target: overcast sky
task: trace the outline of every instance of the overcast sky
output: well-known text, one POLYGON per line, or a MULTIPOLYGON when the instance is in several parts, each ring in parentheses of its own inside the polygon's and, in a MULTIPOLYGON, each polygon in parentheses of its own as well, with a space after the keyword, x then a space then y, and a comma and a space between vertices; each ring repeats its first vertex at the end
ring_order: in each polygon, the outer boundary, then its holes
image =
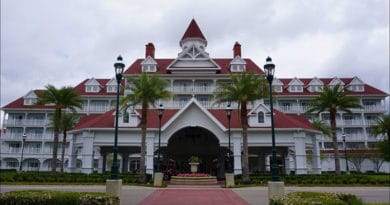
POLYGON ((208 42, 207 50, 212 58, 221 58, 232 57, 232 47, 236 41, 241 43, 243 57, 249 58, 262 67, 268 54, 276 65, 276 77, 352 77, 357 76, 367 83, 389 93, 389 0, 225 0, 217 1, 199 0, 195 1, 175 0, 164 1, 132 0, 1 0, 1 107, 22 96, 32 89, 43 89, 45 85, 52 84, 57 87, 66 86, 74 86, 86 78, 112 78, 114 74, 113 63, 120 53, 128 67, 135 59, 144 57, 145 44, 152 41, 156 48, 156 58, 175 58, 180 51, 179 42, 192 18, 196 20, 208 42))

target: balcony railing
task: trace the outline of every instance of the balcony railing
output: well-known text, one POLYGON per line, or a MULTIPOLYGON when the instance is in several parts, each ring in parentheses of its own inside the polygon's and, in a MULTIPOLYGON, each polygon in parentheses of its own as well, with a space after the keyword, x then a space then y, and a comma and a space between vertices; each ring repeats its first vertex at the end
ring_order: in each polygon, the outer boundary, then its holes
POLYGON ((50 123, 49 122, 48 120, 28 119, 21 119, 23 120, 17 119, 7 119, 5 120, 4 121, 4 126, 46 126, 50 123))
POLYGON ((381 105, 363 105, 365 111, 368 112, 385 112, 385 106, 381 105))

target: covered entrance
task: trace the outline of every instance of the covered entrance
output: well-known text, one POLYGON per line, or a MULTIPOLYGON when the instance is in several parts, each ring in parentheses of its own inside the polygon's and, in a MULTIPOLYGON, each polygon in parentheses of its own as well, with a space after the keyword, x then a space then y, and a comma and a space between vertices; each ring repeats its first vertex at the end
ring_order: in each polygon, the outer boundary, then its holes
POLYGON ((172 169, 176 173, 190 173, 190 167, 188 163, 191 156, 198 156, 201 161, 198 172, 203 173, 207 173, 220 178, 224 176, 226 150, 228 149, 220 147, 218 138, 207 129, 200 127, 187 127, 182 129, 181 129, 172 135, 168 142, 168 147, 164 151, 164 163, 165 169, 172 169))

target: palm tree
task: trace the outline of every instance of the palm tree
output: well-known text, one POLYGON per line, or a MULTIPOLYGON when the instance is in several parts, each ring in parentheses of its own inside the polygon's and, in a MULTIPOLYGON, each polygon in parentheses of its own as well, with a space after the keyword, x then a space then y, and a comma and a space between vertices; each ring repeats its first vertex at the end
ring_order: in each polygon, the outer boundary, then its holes
POLYGON ((314 127, 320 131, 326 136, 331 136, 332 132, 331 129, 328 124, 324 121, 317 118, 316 118, 312 120, 312 123, 313 127, 314 127))
POLYGON ((79 117, 77 114, 73 113, 64 113, 61 118, 60 121, 59 126, 63 133, 62 149, 61 158, 61 173, 63 173, 64 169, 64 159, 66 143, 67 143, 66 139, 67 135, 67 131, 71 130, 77 123, 79 119, 79 117))
POLYGON ((378 146, 380 153, 381 151, 382 156, 386 161, 390 161, 390 114, 388 114, 382 116, 376 120, 376 124, 371 126, 370 129, 372 134, 376 136, 381 135, 387 135, 387 139, 383 140, 385 141, 378 142, 378 146))
POLYGON ((139 181, 145 184, 146 176, 145 158, 146 152, 146 139, 147 119, 147 115, 150 105, 156 106, 156 102, 161 99, 167 99, 171 96, 170 92, 165 89, 169 86, 169 81, 162 79, 158 74, 150 75, 146 74, 148 73, 142 73, 139 77, 131 78, 127 78, 127 81, 132 83, 131 85, 127 84, 126 89, 130 90, 130 94, 121 99, 121 106, 126 106, 133 105, 131 106, 140 105, 142 109, 141 114, 141 148, 140 171, 140 176, 139 181))
POLYGON ((75 108, 82 108, 82 100, 78 94, 73 87, 63 87, 60 89, 55 88, 54 86, 49 84, 45 87, 46 89, 38 95, 38 99, 36 105, 43 105, 52 104, 54 107, 54 114, 53 118, 54 130, 53 155, 52 162, 52 172, 56 172, 57 158, 58 143, 59 139, 58 140, 60 125, 60 120, 62 116, 62 109, 68 108, 72 110, 70 111, 75 111, 75 108))
POLYGON ((330 120, 330 124, 332 135, 333 147, 334 149, 335 167, 336 174, 339 175, 340 173, 340 160, 339 156, 338 143, 336 131, 337 131, 336 122, 336 114, 338 110, 343 111, 348 113, 352 113, 350 109, 357 108, 363 108, 359 103, 359 98, 352 96, 348 96, 346 91, 343 90, 340 84, 338 84, 334 86, 325 86, 319 94, 319 96, 315 97, 309 105, 309 109, 305 112, 308 114, 315 112, 318 114, 325 111, 329 112, 330 120))
POLYGON ((237 108, 239 112, 240 120, 242 128, 243 142, 243 182, 250 182, 249 173, 248 148, 248 126, 247 111, 248 113, 247 104, 249 103, 266 96, 267 94, 267 82, 262 78, 258 75, 250 72, 250 73, 235 74, 230 76, 232 81, 228 83, 224 82, 217 83, 217 88, 214 94, 217 103, 232 102, 237 102, 237 108))

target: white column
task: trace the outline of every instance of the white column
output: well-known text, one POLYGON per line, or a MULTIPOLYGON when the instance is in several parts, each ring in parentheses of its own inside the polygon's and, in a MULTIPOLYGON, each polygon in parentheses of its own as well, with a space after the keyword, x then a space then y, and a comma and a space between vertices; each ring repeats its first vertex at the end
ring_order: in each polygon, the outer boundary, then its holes
POLYGON ((154 133, 147 133, 146 140, 146 173, 149 174, 153 174, 154 162, 154 133))
POLYGON ((83 138, 83 144, 82 163, 82 172, 85 173, 92 173, 93 171, 93 166, 92 168, 93 160, 93 138, 94 138, 92 133, 85 131, 84 131, 82 136, 83 138))
POLYGON ((234 164, 234 174, 242 174, 241 154, 241 132, 239 133, 232 133, 231 137, 232 137, 233 144, 233 148, 234 164))
POLYGON ((303 132, 297 132, 295 133, 294 134, 295 155, 295 166, 296 174, 307 174, 307 166, 306 157, 305 138, 305 133, 303 132))
POLYGON ((313 144, 312 155, 312 170, 313 174, 321 174, 321 161, 320 157, 319 140, 317 140, 321 137, 318 135, 316 135, 312 137, 313 144))
POLYGON ((75 136, 71 134, 70 134, 68 139, 69 143, 68 152, 68 168, 69 172, 75 172, 76 168, 77 156, 76 150, 77 150, 74 143, 75 141, 75 136))

